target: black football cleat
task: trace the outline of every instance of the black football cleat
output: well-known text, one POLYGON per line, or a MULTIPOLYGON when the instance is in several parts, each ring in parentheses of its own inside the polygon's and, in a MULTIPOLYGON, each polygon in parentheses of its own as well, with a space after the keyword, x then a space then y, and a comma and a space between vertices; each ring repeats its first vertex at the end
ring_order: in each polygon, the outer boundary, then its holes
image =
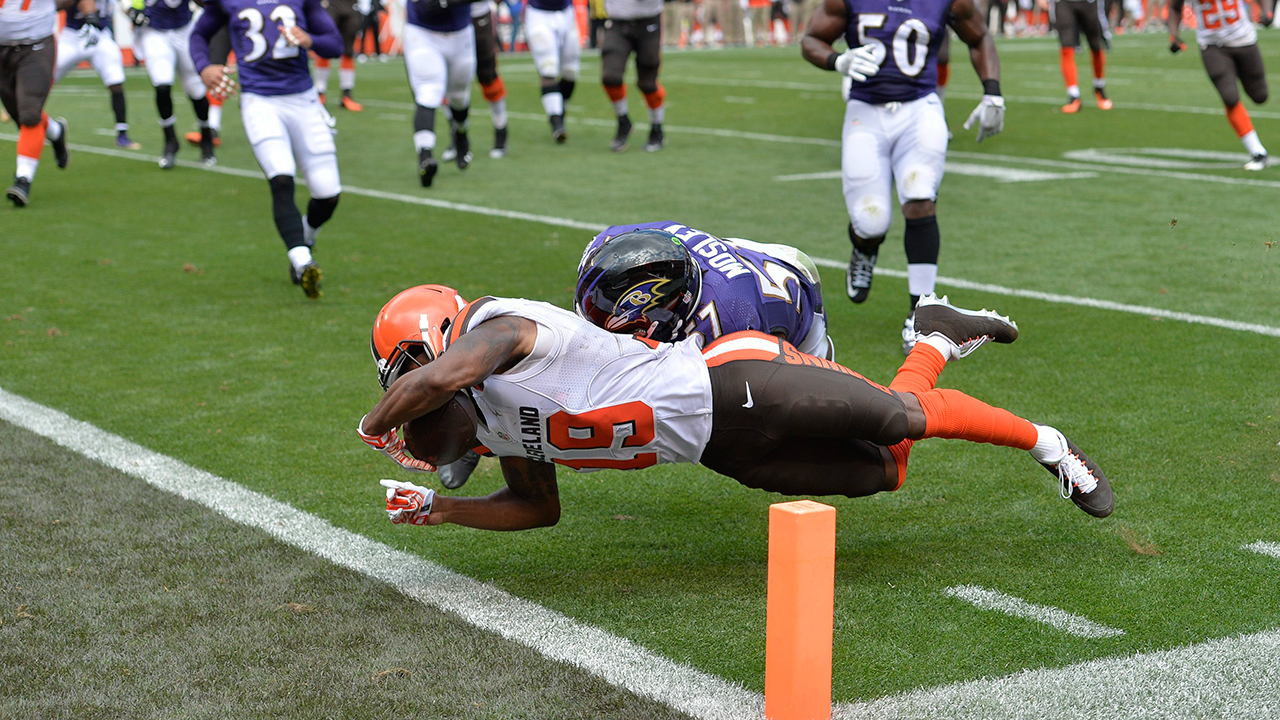
POLYGON ((474 159, 474 156, 470 148, 469 138, 466 132, 459 132, 454 134, 454 142, 456 149, 456 164, 460 170, 466 170, 474 159))
POLYGON ((431 150, 423 148, 419 153, 419 160, 418 171, 422 187, 430 187, 438 169, 437 161, 433 158, 431 150))
POLYGON ((558 144, 564 144, 567 140, 567 133, 564 122, 564 114, 548 116, 551 127, 551 138, 558 144))
POLYGON ((610 141, 610 146, 613 151, 620 153, 626 151, 629 136, 632 130, 632 123, 627 115, 618 116, 618 122, 617 131, 614 138, 610 141))
POLYGON ((448 489, 457 489, 463 486, 476 469, 480 460, 480 455, 473 451, 468 451, 462 458, 450 464, 441 466, 436 470, 442 485, 448 489))
POLYGON ((178 143, 176 139, 166 139, 161 158, 160 157, 158 164, 161 170, 173 169, 176 165, 176 154, 179 149, 178 143))
POLYGON ((203 128, 201 131, 201 140, 200 144, 201 154, 201 164, 207 167, 211 167, 217 164, 217 160, 215 154, 214 135, 211 128, 203 128))
POLYGON ((665 137, 661 124, 652 124, 649 137, 644 147, 645 152, 656 152, 662 150, 665 145, 665 137))
POLYGON ((58 139, 50 141, 55 155, 55 161, 58 168, 65 169, 69 162, 69 155, 67 147, 67 138, 68 124, 65 118, 58 117, 52 121, 60 124, 62 131, 58 139))
POLYGON ((1060 496, 1065 499, 1070 499, 1081 509, 1093 517, 1104 518, 1110 515, 1114 508, 1114 495, 1109 482, 1099 467, 1084 453, 1069 440, 1062 436, 1068 446, 1064 458, 1056 463, 1040 463, 1060 481, 1060 496))
POLYGON ((874 269, 878 255, 877 251, 866 255, 854 245, 846 275, 846 289, 849 299, 855 303, 864 303, 868 297, 872 282, 874 269))
POLYGON ((507 152, 507 139, 508 133, 506 127, 495 129, 493 146, 489 153, 490 159, 500 159, 506 156, 507 152))
POLYGON ((290 264, 290 277, 293 283, 301 286, 306 296, 311 299, 319 299, 323 294, 321 287, 323 276, 321 268, 313 261, 308 263, 300 269, 296 269, 290 264))
MULTIPOLYGON (((994 312, 985 310, 976 311, 963 309, 952 306, 946 297, 939 298, 933 293, 920 298, 911 319, 916 340, 936 334, 945 338, 953 345, 949 359, 958 359, 966 356, 988 341, 1006 344, 1014 342, 1018 337, 1018 328, 1015 322, 994 312)), ((908 330, 904 327, 904 346, 908 330)))
POLYGON ((24 207, 28 204, 30 191, 31 182, 28 178, 15 177, 13 185, 6 190, 6 197, 18 208, 24 207))

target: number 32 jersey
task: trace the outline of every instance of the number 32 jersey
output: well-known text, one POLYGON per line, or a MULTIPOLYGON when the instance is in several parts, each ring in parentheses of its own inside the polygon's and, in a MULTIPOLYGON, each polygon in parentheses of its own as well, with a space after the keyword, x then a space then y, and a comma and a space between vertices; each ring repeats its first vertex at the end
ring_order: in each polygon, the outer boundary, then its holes
POLYGON ((471 391, 483 418, 476 439, 499 457, 523 457, 542 462, 553 462, 581 471, 608 469, 638 469, 666 463, 697 463, 712 431, 712 399, 709 372, 698 345, 692 339, 672 344, 641 341, 629 336, 612 334, 554 305, 526 300, 483 297, 464 308, 449 330, 448 344, 485 321, 499 316, 516 316, 536 322, 539 331, 535 350, 530 356, 506 373, 492 375, 471 391))
MULTIPOLYGON (((204 13, 196 25, 195 33, 209 39, 223 25, 229 26, 231 43, 238 60, 239 82, 244 92, 269 96, 302 93, 313 87, 308 64, 307 50, 287 44, 278 28, 296 25, 310 34, 313 40, 312 50, 322 57, 337 57, 341 51, 341 37, 333 21, 319 0, 207 0, 204 13)), ((193 57, 198 71, 208 64, 207 43, 198 50, 193 48, 193 57)))
POLYGON ((936 91, 937 82, 937 54, 943 40, 952 0, 844 0, 848 19, 845 37, 850 48, 871 44, 880 64, 880 71, 865 82, 852 82, 849 98, 873 104, 914 101, 936 91))

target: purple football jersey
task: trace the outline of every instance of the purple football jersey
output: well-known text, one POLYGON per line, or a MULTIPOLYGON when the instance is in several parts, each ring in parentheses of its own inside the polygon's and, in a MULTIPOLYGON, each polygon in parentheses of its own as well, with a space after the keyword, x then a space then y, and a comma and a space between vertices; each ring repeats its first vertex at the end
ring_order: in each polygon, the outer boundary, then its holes
POLYGON ((204 13, 197 22, 191 38, 191 56, 198 72, 209 66, 208 41, 219 28, 229 25, 231 42, 237 58, 239 82, 244 92, 269 96, 301 93, 313 88, 306 50, 286 43, 277 26, 297 25, 312 36, 312 49, 319 57, 336 58, 342 53, 342 39, 337 27, 319 0, 207 0, 204 13))
POLYGON ((189 0, 149 0, 146 4, 144 12, 148 19, 149 27, 158 30, 173 30, 185 27, 192 19, 192 13, 189 0))
POLYGON ((845 36, 849 47, 874 45, 880 62, 880 71, 865 82, 853 82, 848 98, 874 104, 913 101, 934 92, 937 86, 937 53, 943 40, 952 0, 844 0, 848 19, 845 36))
POLYGON ((824 314, 820 288, 811 281, 805 271, 783 260, 671 221, 611 226, 596 236, 587 247, 584 257, 611 237, 638 229, 655 229, 671 233, 686 247, 702 269, 702 291, 690 336, 699 333, 707 344, 723 335, 748 330, 780 335, 794 344, 799 344, 812 328, 814 316, 824 314))
POLYGON ((436 32, 455 32, 471 26, 471 4, 450 5, 445 8, 441 8, 437 0, 410 0, 406 3, 407 15, 406 22, 436 32))
MULTIPOLYGON (((112 8, 110 3, 106 0, 98 0, 95 4, 96 21, 93 25, 101 30, 111 31, 112 8)), ((65 27, 74 30, 80 30, 90 18, 81 13, 77 5, 67 10, 65 27)))

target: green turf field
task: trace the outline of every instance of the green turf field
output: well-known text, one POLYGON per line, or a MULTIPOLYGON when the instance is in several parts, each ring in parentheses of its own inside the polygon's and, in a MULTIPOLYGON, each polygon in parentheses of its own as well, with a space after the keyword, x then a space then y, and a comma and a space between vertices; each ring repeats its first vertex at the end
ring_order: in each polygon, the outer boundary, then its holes
MULTIPOLYGON (((556 528, 514 534, 390 526, 382 509, 379 477, 413 478, 360 444, 354 425, 380 395, 368 349, 369 324, 382 304, 404 286, 449 283, 465 295, 495 294, 569 303, 587 226, 672 218, 718 234, 794 244, 823 259, 846 259, 845 213, 837 179, 775 180, 838 170, 842 106, 835 77, 804 64, 795 48, 670 54, 664 63, 669 147, 657 155, 642 153, 643 125, 625 155, 608 151, 613 121, 591 57, 569 108, 569 144, 551 144, 529 58, 501 59, 512 113, 510 155, 488 160, 489 127, 477 86, 471 131, 478 158, 465 174, 445 165, 429 191, 417 186, 411 140, 411 100, 400 63, 361 65, 357 92, 367 111, 338 114, 340 165, 347 194, 316 245, 327 294, 311 303, 288 280, 283 249, 271 223, 269 195, 229 102, 218 171, 155 168, 160 137, 146 75, 129 76, 130 121, 143 152, 76 152, 64 173, 45 154, 28 209, 0 208, 0 387, 378 540, 426 558, 753 690, 763 690, 767 506, 779 499, 694 467, 560 475, 563 518, 556 528), (414 203, 415 198, 547 216, 559 225, 414 203)), ((1275 371, 1280 315, 1280 254, 1274 220, 1280 170, 1251 173, 1196 54, 1169 55, 1162 34, 1118 37, 1108 63, 1114 111, 1062 116, 1056 42, 1001 41, 1006 132, 979 145, 960 126, 981 92, 972 72, 956 62, 948 104, 953 162, 1006 172, 998 177, 949 173, 940 191, 941 275, 978 283, 1135 305, 1269 327, 1271 334, 942 286, 958 305, 994 307, 1019 321, 1023 337, 1012 347, 989 347, 947 369, 941 382, 1063 430, 1107 470, 1118 498, 1112 518, 1096 521, 1057 496, 1052 478, 1022 452, 941 441, 918 444, 904 489, 863 500, 827 500, 838 508, 834 693, 837 702, 868 700, 917 688, 1174 647, 1280 626, 1276 592, 1280 561, 1241 549, 1256 541, 1280 542, 1280 382, 1275 371), (1094 640, 978 608, 944 593, 961 584, 986 587, 1125 631, 1094 640), (1009 169, 1069 176, 1009 183, 1009 169)), ((905 280, 880 276, 867 304, 855 308, 841 297, 842 270, 823 269, 837 359, 873 379, 887 382, 902 359, 898 332, 907 308, 905 280)), ((76 75, 56 87, 46 110, 69 118, 72 142, 106 150, 111 144, 109 99, 95 76, 76 75)), ((65 583, 55 594, 6 592, 5 603, 55 611, 81 591, 65 583)), ((1250 107, 1261 139, 1280 149, 1280 114, 1250 107)), ((48 520, 16 503, 5 509, 4 523, 27 534, 48 520)), ((880 256, 887 269, 904 270, 899 217, 880 256)), ((488 460, 462 493, 486 494, 502 482, 488 460)), ((4 620, 0 633, 20 647, 41 643, 40 634, 4 620)), ((238 552, 214 522, 200 522, 204 542, 238 552)), ((31 699, 32 689, 8 674, 0 696, 31 699)), ((1280 39, 1264 31, 1262 49, 1272 67, 1280 65, 1280 39)), ((200 640, 234 658, 235 633, 200 640)), ((199 667, 208 683, 236 674, 212 664, 199 667)), ((118 679, 104 673, 84 676, 101 693, 118 679)), ((187 103, 175 98, 180 128, 194 123, 187 103)), ((13 154, 12 128, 0 140, 0 158, 13 154)), ((53 462, 34 450, 12 464, 53 462)), ((643 101, 632 86, 633 118, 643 118, 643 101)), ((249 714, 279 711, 245 700, 249 714)), ((523 717, 519 707, 485 717, 523 717)), ((159 598, 137 612, 164 612, 159 598)), ((308 640, 280 640, 305 653, 308 640)), ((126 493, 110 502, 150 502, 126 493)))

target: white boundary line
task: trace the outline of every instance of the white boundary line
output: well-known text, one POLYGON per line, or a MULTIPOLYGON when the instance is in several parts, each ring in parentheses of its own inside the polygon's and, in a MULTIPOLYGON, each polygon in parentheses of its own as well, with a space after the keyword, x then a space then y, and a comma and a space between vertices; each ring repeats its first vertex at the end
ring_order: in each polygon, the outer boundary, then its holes
MULTIPOLYGON (((936 281, 945 286, 1009 296, 1029 298, 1052 303, 1063 304, 1142 315, 1276 337, 1280 337, 1280 327, 1244 322, 1097 299, 1013 288, 943 276, 939 276, 936 281)), ((462 212, 538 223, 587 231, 595 233, 605 229, 607 225, 442 200, 344 185, 343 193, 462 212)), ((129 151, 71 143, 67 146, 74 151, 151 163, 155 161, 153 157, 129 151)), ((178 160, 179 166, 226 175, 264 180, 261 172, 221 166, 206 167, 195 161, 178 160)), ((847 262, 813 256, 816 265, 845 270, 847 262)), ((879 275, 901 279, 908 277, 904 271, 879 267, 874 272, 879 275)), ((1091 167, 1082 163, 1060 163, 1045 160, 1043 164, 1091 167)), ((0 132, 0 140, 16 141, 15 135, 0 132)), ((986 157, 976 153, 953 153, 959 156, 986 157)), ((1005 156, 991 156, 995 159, 1022 160, 1005 156)))
POLYGON ((978 586, 964 585, 945 588, 944 594, 970 603, 979 608, 1045 624, 1072 635, 1093 639, 1113 637, 1124 635, 1124 630, 1106 626, 1054 607, 1034 604, 1010 595, 978 586))
POLYGON ((1243 546, 1243 549, 1261 554, 1267 555, 1280 560, 1280 543, 1259 541, 1254 543, 1243 546))
POLYGON ((0 418, 153 486, 209 508, 235 522, 264 532, 287 544, 393 586, 408 597, 456 614, 472 625, 522 644, 549 658, 577 666, 613 684, 704 720, 724 720, 760 717, 764 697, 740 686, 662 657, 626 640, 452 571, 440 565, 330 524, 325 520, 97 428, 0 388, 0 418))

